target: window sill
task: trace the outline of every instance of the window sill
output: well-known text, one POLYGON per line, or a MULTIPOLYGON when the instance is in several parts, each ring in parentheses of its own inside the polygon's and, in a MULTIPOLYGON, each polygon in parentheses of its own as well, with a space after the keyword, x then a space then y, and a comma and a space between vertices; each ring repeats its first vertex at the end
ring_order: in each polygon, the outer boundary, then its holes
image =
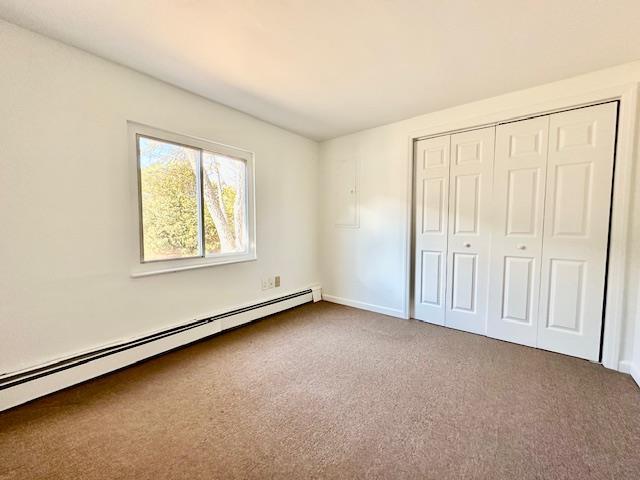
POLYGON ((139 278, 148 276, 164 274, 196 269, 239 263, 251 262, 257 260, 257 256, 253 254, 251 255, 244 255, 240 257, 234 257, 211 259, 200 259, 198 263, 175 265, 172 266, 167 264, 160 265, 156 264, 141 264, 138 269, 135 270, 130 273, 130 278, 139 278))

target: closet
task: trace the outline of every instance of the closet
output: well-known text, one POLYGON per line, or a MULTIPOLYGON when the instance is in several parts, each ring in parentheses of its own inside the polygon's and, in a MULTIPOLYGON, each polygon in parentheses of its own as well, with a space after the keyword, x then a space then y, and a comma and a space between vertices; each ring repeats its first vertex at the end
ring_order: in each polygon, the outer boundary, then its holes
POLYGON ((617 102, 610 102, 464 132, 424 139, 415 142, 414 272, 413 317, 424 321, 592 360, 598 360, 603 315, 616 127, 617 102))

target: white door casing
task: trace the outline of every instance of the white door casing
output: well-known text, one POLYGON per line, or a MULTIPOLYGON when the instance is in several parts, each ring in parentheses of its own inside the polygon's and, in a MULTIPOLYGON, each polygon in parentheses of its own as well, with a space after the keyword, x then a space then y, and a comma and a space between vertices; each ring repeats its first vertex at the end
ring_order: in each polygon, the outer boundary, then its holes
POLYGON ((540 304, 540 320, 538 326, 538 347, 595 361, 598 361, 602 323, 614 155, 615 147, 617 103, 608 103, 550 115, 549 145, 545 209, 540 304))
POLYGON ((446 265, 448 220, 450 142, 450 135, 417 141, 415 148, 415 240, 415 249, 414 268, 415 274, 414 289, 414 318, 444 326, 445 312, 446 265))
POLYGON ((493 186, 493 207, 494 221, 490 270, 490 286, 487 325, 487 336, 531 346, 536 346, 538 322, 538 312, 543 232, 543 222, 549 122, 549 115, 497 126, 493 186))
POLYGON ((489 258, 491 243, 491 213, 490 209, 494 152, 495 126, 451 135, 451 155, 449 181, 449 209, 446 304, 445 325, 454 328, 476 333, 486 334, 486 324, 489 258))

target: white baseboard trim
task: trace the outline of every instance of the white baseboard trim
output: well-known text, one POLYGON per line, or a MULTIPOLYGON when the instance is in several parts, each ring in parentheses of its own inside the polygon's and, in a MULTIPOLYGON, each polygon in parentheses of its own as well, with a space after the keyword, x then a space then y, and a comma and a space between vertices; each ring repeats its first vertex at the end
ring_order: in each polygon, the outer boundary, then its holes
MULTIPOLYGON (((319 298, 320 286, 314 286, 309 288, 291 292, 230 308, 209 317, 207 323, 189 326, 205 319, 186 324, 189 328, 164 336, 159 332, 152 332, 150 336, 160 336, 139 344, 146 336, 128 340, 121 345, 128 345, 119 349, 114 343, 104 347, 108 351, 102 356, 91 357, 91 353, 83 352, 87 357, 75 356, 55 362, 50 362, 0 377, 0 412, 54 392, 139 362, 154 356, 188 344, 204 338, 278 312, 313 301, 314 297, 319 298)), ((173 329, 179 329, 186 325, 178 325, 173 329)))
POLYGON ((637 365, 633 363, 630 364, 629 372, 632 377, 638 386, 640 387, 640 366, 637 365))
POLYGON ((630 374, 631 372, 632 366, 632 362, 630 361, 623 360, 619 362, 617 370, 622 373, 630 374))
POLYGON ((636 383, 640 386, 640 366, 636 365, 631 361, 625 360, 619 361, 618 371, 626 374, 630 374, 636 383))
POLYGON ((401 309, 396 309, 358 301, 327 294, 323 293, 321 298, 326 301, 365 310, 400 318, 405 318, 404 313, 401 309))

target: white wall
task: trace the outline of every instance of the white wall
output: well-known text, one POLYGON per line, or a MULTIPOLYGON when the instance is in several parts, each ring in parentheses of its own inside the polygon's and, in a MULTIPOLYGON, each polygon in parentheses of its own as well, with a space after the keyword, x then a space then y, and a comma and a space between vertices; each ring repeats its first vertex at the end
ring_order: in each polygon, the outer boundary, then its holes
POLYGON ((640 386, 640 290, 638 291, 635 328, 633 346, 633 350, 631 355, 630 368, 630 372, 633 377, 638 385, 640 386))
MULTIPOLYGON (((323 293, 353 304, 369 306, 377 310, 399 315, 403 314, 405 295, 405 253, 407 226, 410 221, 407 215, 409 135, 417 130, 467 119, 585 93, 640 80, 640 62, 635 62, 566 80, 444 110, 326 141, 321 144, 321 202, 324 212, 321 229, 321 246, 323 293), (333 163, 346 157, 355 157, 359 163, 360 229, 343 229, 335 226, 333 220, 335 182, 332 176, 333 163)), ((633 331, 637 307, 635 299, 640 273, 640 215, 634 214, 630 230, 625 320, 623 330, 622 360, 631 360, 633 331)), ((640 212, 640 170, 636 162, 633 198, 633 212, 640 212)))
POLYGON ((305 287, 319 280, 317 261, 317 143, 138 73, 1 21, 0 26, 0 374, 214 313, 224 308, 305 287), (257 261, 134 279, 130 277, 132 250, 137 248, 131 220, 130 187, 131 166, 127 148, 127 119, 255 151, 257 202, 257 261), (261 292, 260 277, 278 274, 283 278, 281 288, 261 292))

